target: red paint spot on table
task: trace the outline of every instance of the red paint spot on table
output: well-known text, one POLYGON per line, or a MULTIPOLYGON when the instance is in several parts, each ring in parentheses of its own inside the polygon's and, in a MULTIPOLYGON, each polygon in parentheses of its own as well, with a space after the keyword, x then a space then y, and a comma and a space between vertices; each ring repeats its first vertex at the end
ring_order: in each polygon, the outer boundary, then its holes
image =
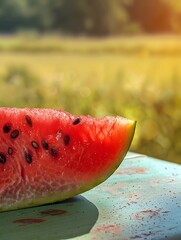
POLYGON ((120 194, 119 191, 116 190, 112 188, 106 187, 102 187, 102 189, 100 190, 108 192, 112 195, 116 195, 120 194))
POLYGON ((66 211, 57 209, 50 209, 46 210, 39 212, 44 215, 48 215, 53 216, 61 215, 66 213, 66 211))
POLYGON ((46 221, 44 219, 30 218, 26 218, 24 219, 19 219, 12 222, 16 223, 29 224, 31 224, 40 223, 46 221))
POLYGON ((127 168, 122 170, 118 170, 117 169, 116 174, 121 174, 119 175, 126 174, 130 175, 137 174, 145 174, 146 173, 146 169, 144 168, 140 168, 142 167, 138 168, 127 168))
POLYGON ((152 179, 149 183, 153 186, 160 184, 160 179, 152 179))
POLYGON ((107 224, 97 227, 91 231, 92 233, 105 232, 112 234, 119 235, 120 235, 122 231, 122 227, 120 225, 116 224, 107 224))
POLYGON ((132 213, 131 217, 130 215, 131 219, 141 220, 150 219, 158 215, 160 211, 161 210, 145 210, 143 211, 137 212, 137 213, 133 215, 132 213))

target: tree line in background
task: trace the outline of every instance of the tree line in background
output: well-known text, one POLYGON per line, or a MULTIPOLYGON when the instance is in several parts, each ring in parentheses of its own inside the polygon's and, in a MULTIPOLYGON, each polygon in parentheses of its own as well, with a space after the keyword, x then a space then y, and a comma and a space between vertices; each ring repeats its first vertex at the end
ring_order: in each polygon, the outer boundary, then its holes
POLYGON ((0 0, 0 33, 12 33, 22 31, 53 32, 58 32, 66 34, 79 34, 97 36, 102 36, 115 35, 125 33, 136 33, 140 32, 153 33, 165 33, 181 32, 181 1, 175 0, 75 0, 0 0))

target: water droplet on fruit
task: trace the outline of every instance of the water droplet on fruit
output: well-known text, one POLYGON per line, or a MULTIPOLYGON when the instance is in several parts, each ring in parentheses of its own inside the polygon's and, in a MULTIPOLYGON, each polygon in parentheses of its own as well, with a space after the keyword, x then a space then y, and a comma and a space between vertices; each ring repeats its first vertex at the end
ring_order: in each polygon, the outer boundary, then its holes
POLYGON ((1 164, 5 164, 6 160, 6 157, 4 153, 0 153, 0 162, 1 164))
POLYGON ((57 131, 56 136, 57 141, 59 141, 61 139, 62 135, 61 131, 59 131, 61 130, 57 131))
POLYGON ((11 125, 12 124, 8 123, 4 125, 3 128, 4 133, 8 133, 11 129, 11 125))
POLYGON ((32 127, 32 120, 29 115, 26 115, 25 117, 26 123, 30 126, 28 127, 32 127))
POLYGON ((12 131, 10 136, 11 136, 12 139, 14 139, 18 137, 19 135, 19 130, 16 129, 12 131))

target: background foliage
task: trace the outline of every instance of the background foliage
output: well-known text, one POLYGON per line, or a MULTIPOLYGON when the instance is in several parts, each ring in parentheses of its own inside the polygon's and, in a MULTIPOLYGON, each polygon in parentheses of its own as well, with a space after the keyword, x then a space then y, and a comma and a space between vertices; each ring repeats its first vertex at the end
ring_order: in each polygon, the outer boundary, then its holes
POLYGON ((12 33, 18 31, 30 31, 53 32, 51 31, 61 32, 69 34, 79 34, 99 36, 103 36, 116 34, 143 32, 148 32, 152 33, 159 32, 181 32, 181 5, 180 0, 113 0, 115 1, 107 0, 26 0, 0 0, 0 32, 12 33))

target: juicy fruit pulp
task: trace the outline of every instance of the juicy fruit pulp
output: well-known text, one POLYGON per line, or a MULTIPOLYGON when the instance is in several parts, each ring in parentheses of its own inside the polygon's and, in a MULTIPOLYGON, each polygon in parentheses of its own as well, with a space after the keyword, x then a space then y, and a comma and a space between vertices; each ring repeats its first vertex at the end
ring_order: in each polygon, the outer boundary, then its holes
POLYGON ((105 180, 112 174, 122 161, 131 143, 134 134, 135 122, 121 117, 106 117, 98 119, 88 116, 74 116, 69 113, 60 110, 44 109, 34 109, 0 108, 0 207, 0 211, 15 209, 38 205, 66 199, 88 190, 94 187, 105 180))

